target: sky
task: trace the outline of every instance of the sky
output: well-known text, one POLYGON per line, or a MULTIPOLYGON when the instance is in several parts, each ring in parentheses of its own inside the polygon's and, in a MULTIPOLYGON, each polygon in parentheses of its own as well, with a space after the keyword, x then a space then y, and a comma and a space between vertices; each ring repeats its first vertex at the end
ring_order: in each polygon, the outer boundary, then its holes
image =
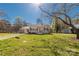
MULTIPOLYGON (((18 16, 20 16, 24 19, 22 20, 26 20, 26 22, 31 23, 36 23, 36 19, 40 17, 41 12, 39 8, 37 8, 39 7, 34 4, 29 4, 31 3, 27 4, 29 3, 23 4, 25 3, 21 4, 23 3, 19 4, 21 3, 17 4, 13 3, 12 5, 12 3, 8 4, 7 3, 1 4, 0 2, 0 9, 4 10, 8 16, 10 22, 13 23, 15 21, 15 17, 18 16)), ((6 15, 5 17, 7 17, 6 15)))
MULTIPOLYGON (((7 15, 6 17, 8 17, 8 20, 12 23, 16 22, 15 21, 15 17, 17 16, 21 16, 23 19, 24 20, 29 23, 35 24, 37 19, 40 18, 42 18, 41 12, 42 13, 38 6, 36 4, 32 3, 0 3, 0 9, 5 11, 7 15)), ((76 7, 76 8, 72 10, 69 14, 69 15, 73 17, 73 16, 75 13, 79 13, 79 7, 76 7), (71 15, 71 13, 72 13, 72 14, 71 15)), ((46 17, 43 21, 43 23, 48 24, 49 22, 49 21, 46 17)))

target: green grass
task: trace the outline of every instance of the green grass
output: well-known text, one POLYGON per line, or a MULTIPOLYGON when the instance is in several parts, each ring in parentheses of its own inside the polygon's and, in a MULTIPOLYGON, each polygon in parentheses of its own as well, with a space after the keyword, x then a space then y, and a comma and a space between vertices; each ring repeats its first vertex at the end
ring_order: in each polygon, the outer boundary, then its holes
POLYGON ((75 40, 76 35, 72 34, 50 34, 42 35, 38 35, 30 34, 32 35, 28 34, 24 34, 24 35, 17 36, 20 38, 16 38, 18 37, 2 40, 0 40, 0 55, 5 56, 79 56, 79 40, 75 40))

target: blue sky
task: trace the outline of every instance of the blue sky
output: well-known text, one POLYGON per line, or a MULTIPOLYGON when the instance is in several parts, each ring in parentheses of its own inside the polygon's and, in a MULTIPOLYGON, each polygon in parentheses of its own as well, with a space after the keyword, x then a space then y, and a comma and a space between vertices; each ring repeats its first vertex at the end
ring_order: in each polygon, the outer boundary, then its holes
POLYGON ((20 16, 24 19, 22 20, 26 20, 26 22, 33 23, 35 23, 37 18, 41 17, 40 16, 40 9, 36 6, 33 4, 17 4, 13 3, 15 4, 0 4, 0 9, 6 10, 5 11, 7 14, 9 18, 10 22, 12 22, 12 24, 15 20, 16 15, 17 16, 20 16))
MULTIPOLYGON (((1 4, 0 2, 0 9, 3 9, 5 11, 9 18, 9 20, 12 24, 15 20, 15 19, 16 16, 20 16, 24 19, 22 20, 26 20, 26 22, 35 24, 36 23, 36 19, 42 16, 41 13, 42 13, 38 7, 39 6, 34 5, 36 4, 31 3, 27 4, 29 3, 24 4, 23 2, 23 4, 21 3, 17 4, 19 3, 14 4, 16 3, 3 3, 1 4)), ((79 7, 78 7, 74 9, 69 13, 71 17, 72 16, 76 14, 74 13, 79 13, 79 7)), ((45 18, 46 19, 42 21, 45 23, 49 23, 48 19, 45 18)))

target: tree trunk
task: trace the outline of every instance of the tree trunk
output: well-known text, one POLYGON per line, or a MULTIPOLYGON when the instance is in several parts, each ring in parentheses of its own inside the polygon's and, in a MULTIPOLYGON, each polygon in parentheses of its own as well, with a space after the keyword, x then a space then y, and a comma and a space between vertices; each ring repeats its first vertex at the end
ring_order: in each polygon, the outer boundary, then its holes
POLYGON ((75 38, 79 39, 79 34, 77 32, 77 37, 75 38))
POLYGON ((79 29, 76 29, 76 35, 77 37, 75 38, 79 39, 79 29))
POLYGON ((75 34, 74 29, 71 29, 71 33, 74 34, 75 34))

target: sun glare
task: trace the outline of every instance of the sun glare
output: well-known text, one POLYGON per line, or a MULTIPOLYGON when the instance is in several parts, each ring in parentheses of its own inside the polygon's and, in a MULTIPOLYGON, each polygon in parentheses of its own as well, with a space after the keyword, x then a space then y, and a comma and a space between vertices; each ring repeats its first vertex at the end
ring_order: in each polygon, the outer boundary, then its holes
POLYGON ((35 3, 36 5, 40 5, 40 3, 35 3))
POLYGON ((42 3, 32 3, 37 7, 39 7, 41 4, 42 3))

